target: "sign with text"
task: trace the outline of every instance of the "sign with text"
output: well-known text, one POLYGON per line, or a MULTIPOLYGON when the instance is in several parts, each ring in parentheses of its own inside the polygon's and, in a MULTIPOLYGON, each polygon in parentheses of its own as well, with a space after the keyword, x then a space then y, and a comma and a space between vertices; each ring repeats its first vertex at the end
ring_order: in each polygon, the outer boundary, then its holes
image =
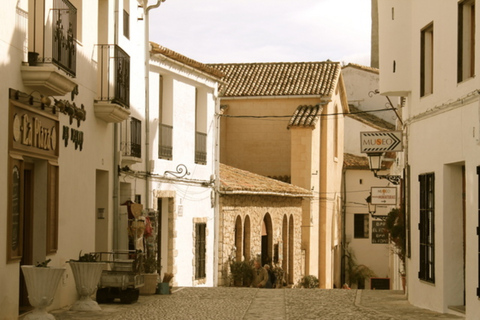
POLYGON ((387 244, 388 242, 388 235, 385 231, 386 223, 386 221, 382 220, 372 220, 372 235, 371 239, 372 244, 387 244))
POLYGON ((371 204, 376 205, 396 205, 397 203, 397 188, 395 187, 371 187, 371 204))
POLYGON ((386 152, 403 151, 402 131, 377 131, 375 132, 360 132, 361 146, 361 153, 379 153, 386 152))

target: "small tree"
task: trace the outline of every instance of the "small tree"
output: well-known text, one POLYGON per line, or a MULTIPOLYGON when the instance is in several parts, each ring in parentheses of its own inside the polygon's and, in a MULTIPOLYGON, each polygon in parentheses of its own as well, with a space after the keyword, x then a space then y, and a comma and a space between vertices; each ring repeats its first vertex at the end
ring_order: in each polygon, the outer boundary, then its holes
POLYGON ((393 246, 394 253, 399 257, 402 263, 402 268, 401 272, 403 273, 405 269, 406 247, 405 215, 403 208, 394 208, 389 212, 387 216, 386 223, 385 232, 389 234, 389 239, 393 246))
POLYGON ((348 243, 345 246, 345 252, 346 264, 345 264, 348 280, 350 287, 354 284, 356 285, 360 282, 364 283, 367 278, 375 277, 375 273, 367 266, 362 264, 358 264, 353 249, 349 248, 348 243))

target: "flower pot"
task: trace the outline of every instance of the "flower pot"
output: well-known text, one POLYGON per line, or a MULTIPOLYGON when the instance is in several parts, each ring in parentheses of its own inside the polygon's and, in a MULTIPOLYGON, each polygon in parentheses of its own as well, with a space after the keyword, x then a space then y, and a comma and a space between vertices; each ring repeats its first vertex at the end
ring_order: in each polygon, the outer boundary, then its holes
POLYGON ((37 66, 38 56, 39 58, 39 53, 35 52, 28 52, 28 62, 29 66, 37 66))
POLYGON ((77 292, 79 297, 70 310, 75 311, 97 311, 101 309, 96 301, 92 300, 91 297, 95 291, 100 280, 101 275, 106 263, 100 262, 79 262, 69 261, 74 276, 77 292))
POLYGON ((56 318, 47 312, 46 308, 51 305, 60 280, 66 268, 44 267, 39 267, 23 265, 21 267, 27 288, 29 303, 35 308, 32 313, 29 313, 24 319, 28 320, 41 319, 49 319, 53 320, 56 318))
POLYGON ((158 279, 158 275, 157 273, 154 273, 150 274, 143 274, 144 280, 144 286, 139 288, 140 295, 151 295, 155 294, 157 287, 158 279))

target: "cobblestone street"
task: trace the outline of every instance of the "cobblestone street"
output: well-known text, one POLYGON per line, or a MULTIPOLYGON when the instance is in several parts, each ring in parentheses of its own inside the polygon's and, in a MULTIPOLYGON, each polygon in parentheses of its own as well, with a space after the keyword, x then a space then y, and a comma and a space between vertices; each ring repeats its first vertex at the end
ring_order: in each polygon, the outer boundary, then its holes
POLYGON ((297 289, 277 289, 267 290, 247 288, 189 288, 175 288, 172 295, 165 295, 140 296, 139 301, 131 305, 123 305, 118 303, 101 305, 103 311, 95 312, 73 312, 66 309, 51 311, 56 319, 65 320, 96 319, 127 319, 131 320, 168 319, 315 319, 353 319, 357 320, 386 319, 420 319, 424 320, 441 319, 463 319, 453 315, 436 313, 411 306, 406 300, 402 292, 397 291, 347 290, 297 289))

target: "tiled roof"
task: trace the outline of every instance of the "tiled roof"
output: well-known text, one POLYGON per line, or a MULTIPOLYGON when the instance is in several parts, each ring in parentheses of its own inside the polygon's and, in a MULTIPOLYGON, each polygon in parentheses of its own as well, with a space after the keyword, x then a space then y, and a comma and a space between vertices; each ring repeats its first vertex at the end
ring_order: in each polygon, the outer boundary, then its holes
POLYGON ((352 67, 358 69, 368 71, 374 73, 379 74, 379 69, 371 67, 358 64, 353 63, 349 63, 348 65, 342 67, 344 68, 348 67, 352 67))
MULTIPOLYGON (((355 155, 348 153, 344 153, 344 168, 349 169, 365 170, 369 170, 369 161, 367 156, 361 156, 355 155)), ((382 164, 382 170, 386 170, 390 168, 392 166, 392 162, 387 161, 383 161, 382 164)), ((395 156, 394 153, 386 153, 384 158, 391 158, 395 156)))
POLYGON ((344 153, 344 167, 348 169, 364 169, 369 170, 369 164, 367 156, 359 156, 348 153, 344 153))
POLYGON ((248 63, 226 64, 209 64, 209 66, 218 69, 226 75, 222 80, 226 83, 220 85, 219 89, 222 97, 290 96, 299 95, 330 96, 334 91, 341 71, 341 67, 340 63, 334 62, 280 62, 276 63, 248 63))
POLYGON ((151 54, 160 54, 165 56, 176 61, 184 64, 206 73, 214 77, 219 78, 225 77, 223 73, 217 69, 189 58, 178 53, 165 47, 159 45, 159 44, 150 41, 152 47, 151 54))
POLYGON ((352 105, 349 106, 350 109, 350 113, 346 115, 353 119, 360 121, 377 129, 382 130, 393 130, 395 129, 395 125, 384 120, 374 115, 370 112, 365 112, 359 109, 352 105))
POLYGON ((250 172, 246 171, 223 164, 220 164, 220 193, 229 194, 240 194, 263 195, 289 196, 292 197, 308 197, 312 196, 310 191, 297 186, 276 180, 250 172))
POLYGON ((293 127, 314 127, 318 120, 320 113, 323 109, 319 105, 309 106, 305 105, 303 106, 299 106, 294 113, 288 124, 288 128, 293 127))

